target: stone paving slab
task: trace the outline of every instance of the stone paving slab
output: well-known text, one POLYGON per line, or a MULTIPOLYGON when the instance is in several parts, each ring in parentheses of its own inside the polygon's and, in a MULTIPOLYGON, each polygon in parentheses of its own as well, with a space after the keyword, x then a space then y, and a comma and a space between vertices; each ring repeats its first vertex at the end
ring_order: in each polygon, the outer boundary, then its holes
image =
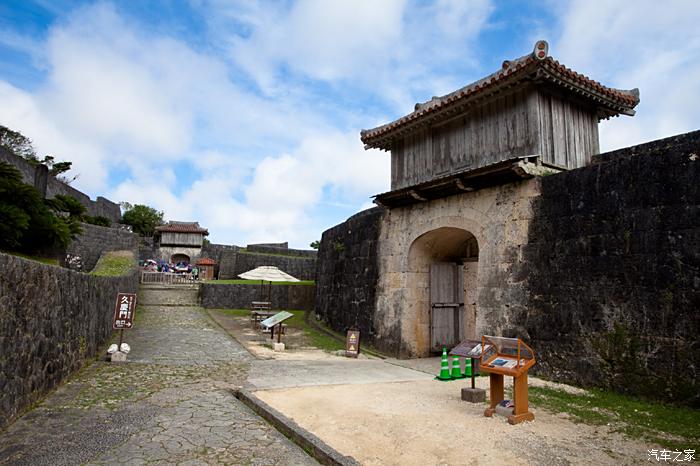
POLYGON ((249 373, 247 387, 252 390, 260 390, 323 385, 354 384, 397 382, 424 380, 429 380, 434 377, 426 373, 399 366, 377 359, 365 359, 336 358, 325 360, 308 360, 304 361, 290 360, 259 360, 253 361, 249 373))
POLYGON ((128 362, 119 364, 97 361, 74 377, 0 435, 0 464, 55 465, 91 464, 248 464, 258 465, 293 464, 304 465, 317 463, 233 396, 231 389, 244 383, 253 358, 209 318, 202 309, 189 306, 150 306, 138 309, 134 329, 125 333, 124 339, 132 348, 128 362))

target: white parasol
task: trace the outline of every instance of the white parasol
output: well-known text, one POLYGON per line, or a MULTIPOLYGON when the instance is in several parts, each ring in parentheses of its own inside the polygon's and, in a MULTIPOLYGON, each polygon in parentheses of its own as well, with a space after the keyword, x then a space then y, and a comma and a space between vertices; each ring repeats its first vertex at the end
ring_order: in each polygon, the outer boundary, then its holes
POLYGON ((262 285, 265 281, 270 282, 268 294, 268 301, 270 301, 271 293, 271 282, 297 282, 301 281, 273 266, 261 266, 254 269, 238 275, 241 278, 248 280, 261 280, 261 299, 262 301, 263 289, 262 285))
POLYGON ((288 274, 273 266, 262 266, 238 275, 241 278, 248 280, 259 280, 271 282, 298 282, 298 279, 288 274))

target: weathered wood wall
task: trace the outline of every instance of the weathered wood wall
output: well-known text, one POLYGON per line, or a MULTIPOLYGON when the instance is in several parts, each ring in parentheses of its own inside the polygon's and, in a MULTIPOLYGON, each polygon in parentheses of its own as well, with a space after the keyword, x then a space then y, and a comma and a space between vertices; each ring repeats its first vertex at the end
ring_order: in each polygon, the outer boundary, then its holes
POLYGON ((473 108, 463 115, 446 122, 416 131, 394 144, 391 157, 392 190, 411 186, 462 170, 477 168, 518 156, 541 155, 541 161, 572 168, 584 166, 598 150, 597 118, 593 109, 550 93, 543 88, 532 85, 498 97, 473 108))
POLYGON ((203 242, 203 235, 199 233, 183 233, 167 232, 163 232, 161 237, 160 244, 163 245, 172 245, 193 246, 197 246, 201 247, 203 242))
POLYGON ((538 152, 542 157, 542 161, 566 167, 570 169, 582 167, 589 163, 592 156, 598 154, 599 150, 598 119, 595 111, 556 94, 538 90, 536 102, 540 118, 539 125, 540 132, 539 137, 540 144, 538 152))

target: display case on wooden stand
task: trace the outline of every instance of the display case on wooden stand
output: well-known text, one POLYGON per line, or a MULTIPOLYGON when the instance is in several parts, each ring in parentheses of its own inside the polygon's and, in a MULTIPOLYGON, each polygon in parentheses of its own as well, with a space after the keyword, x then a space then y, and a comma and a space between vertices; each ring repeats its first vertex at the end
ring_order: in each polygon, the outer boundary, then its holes
POLYGON ((508 417, 508 423, 513 424, 534 420, 534 414, 529 411, 528 400, 528 371, 535 363, 535 355, 533 350, 518 338, 510 338, 490 336, 482 336, 482 352, 480 360, 480 370, 490 374, 490 405, 483 414, 489 418, 497 411, 498 407, 504 400, 504 376, 512 376, 514 381, 513 386, 513 402, 512 413, 508 417))

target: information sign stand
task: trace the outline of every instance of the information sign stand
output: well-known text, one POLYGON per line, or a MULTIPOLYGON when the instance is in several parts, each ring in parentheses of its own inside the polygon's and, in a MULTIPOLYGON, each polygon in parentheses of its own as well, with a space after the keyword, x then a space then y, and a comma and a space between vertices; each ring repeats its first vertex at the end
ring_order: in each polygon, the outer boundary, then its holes
POLYGON ((461 393, 461 398, 462 400, 474 403, 480 403, 485 401, 485 390, 475 387, 475 379, 477 372, 478 365, 477 363, 481 355, 481 341, 477 340, 465 340, 451 350, 448 354, 453 355, 465 357, 465 365, 466 363, 466 359, 470 359, 471 375, 470 373, 471 383, 471 388, 462 388, 461 393))
POLYGON ((508 423, 517 424, 521 422, 534 420, 534 414, 529 411, 528 400, 528 382, 527 375, 529 368, 535 364, 534 351, 518 338, 509 338, 489 336, 482 336, 482 352, 480 360, 480 370, 490 373, 490 404, 484 413, 485 417, 490 417, 496 412, 497 408, 504 400, 504 376, 512 376, 514 381, 512 414, 508 415, 508 423))

